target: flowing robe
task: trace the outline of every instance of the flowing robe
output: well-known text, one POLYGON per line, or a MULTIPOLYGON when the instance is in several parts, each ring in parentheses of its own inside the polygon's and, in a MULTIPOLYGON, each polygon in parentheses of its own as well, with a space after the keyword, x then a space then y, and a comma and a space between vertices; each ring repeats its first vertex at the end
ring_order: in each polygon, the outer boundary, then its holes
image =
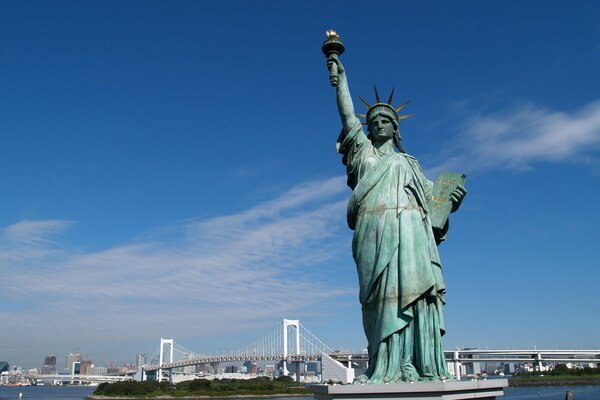
POLYGON ((370 366, 366 373, 369 383, 447 379, 448 373, 441 340, 444 330, 442 310, 445 290, 440 260, 428 212, 428 201, 431 197, 433 183, 425 177, 416 159, 404 153, 384 153, 375 148, 358 122, 350 132, 342 131, 338 140, 338 151, 343 154, 343 162, 347 167, 348 184, 353 190, 348 206, 348 224, 354 231, 352 249, 358 272, 364 329, 367 337, 370 366))

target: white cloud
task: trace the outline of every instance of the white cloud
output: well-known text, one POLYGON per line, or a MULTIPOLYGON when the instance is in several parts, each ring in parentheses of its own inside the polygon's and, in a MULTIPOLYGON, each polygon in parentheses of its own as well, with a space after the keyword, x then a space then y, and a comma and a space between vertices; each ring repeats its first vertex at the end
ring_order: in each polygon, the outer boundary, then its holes
POLYGON ((9 301, 7 306, 0 308, 1 334, 10 337, 26 337, 30 344, 44 343, 44 347, 34 349, 37 359, 56 343, 96 346, 130 340, 134 330, 139 339, 156 340, 161 336, 202 336, 265 323, 270 326, 279 318, 314 312, 323 301, 335 302, 338 297, 353 291, 337 282, 335 261, 348 256, 349 244, 341 232, 348 232, 345 226, 345 210, 348 193, 343 176, 299 185, 274 199, 239 213, 205 220, 191 220, 167 229, 169 237, 158 237, 94 252, 75 252, 55 240, 56 235, 72 223, 65 221, 23 221, 2 229, 1 234, 5 244, 0 247, 0 290, 9 301), (329 269, 325 274, 322 269, 325 264, 329 269))
POLYGON ((571 161, 578 157, 584 157, 600 146, 600 102, 594 102, 570 113, 549 110, 533 106, 527 106, 490 115, 479 115, 472 118, 467 122, 464 133, 459 136, 448 149, 444 162, 433 169, 433 173, 448 169, 460 169, 470 171, 495 168, 504 169, 527 169, 537 162, 548 162, 571 161))
POLYGON ((40 221, 24 220, 14 224, 0 228, 0 274, 4 275, 4 279, 8 279, 5 274, 20 268, 28 268, 42 260, 56 256, 61 253, 60 249, 56 248, 55 243, 56 238, 74 223, 72 221, 56 220, 48 220, 40 221))
POLYGON ((48 220, 40 221, 24 220, 0 229, 0 236, 4 243, 9 242, 13 245, 18 244, 29 245, 42 242, 47 243, 57 234, 61 233, 72 223, 71 221, 57 220, 48 220))

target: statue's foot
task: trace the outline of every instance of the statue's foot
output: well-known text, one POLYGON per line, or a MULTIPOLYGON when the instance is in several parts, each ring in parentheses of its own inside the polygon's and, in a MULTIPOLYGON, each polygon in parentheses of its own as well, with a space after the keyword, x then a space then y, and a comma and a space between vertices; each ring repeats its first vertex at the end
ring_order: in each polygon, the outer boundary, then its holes
POLYGON ((354 379, 353 384, 358 385, 358 384, 363 385, 369 383, 369 378, 367 377, 368 376, 363 374, 361 375, 360 375, 354 379))
POLYGON ((440 379, 431 372, 430 368, 426 368, 424 373, 421 376, 421 380, 425 382, 433 382, 440 381, 440 379))
POLYGON ((410 365, 406 365, 401 368, 401 377, 402 381, 407 382, 413 382, 420 381, 421 379, 418 373, 414 367, 414 366, 410 365))

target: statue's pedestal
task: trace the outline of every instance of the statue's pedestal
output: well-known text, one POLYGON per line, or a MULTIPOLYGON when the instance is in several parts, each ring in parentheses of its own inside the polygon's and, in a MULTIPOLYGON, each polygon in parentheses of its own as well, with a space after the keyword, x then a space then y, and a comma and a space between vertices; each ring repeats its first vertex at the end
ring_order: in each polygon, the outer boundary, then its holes
POLYGON ((507 379, 494 379, 492 380, 437 382, 425 382, 397 384, 365 385, 308 385, 307 388, 312 391, 316 400, 377 400, 388 399, 417 400, 451 400, 474 399, 493 399, 504 394, 503 388, 509 385, 507 379))

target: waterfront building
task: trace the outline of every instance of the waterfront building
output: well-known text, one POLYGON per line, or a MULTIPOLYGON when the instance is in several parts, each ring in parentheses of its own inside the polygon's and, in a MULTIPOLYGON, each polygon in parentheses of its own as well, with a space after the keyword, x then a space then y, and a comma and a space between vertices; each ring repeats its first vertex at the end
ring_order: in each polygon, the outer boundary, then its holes
POLYGON ((463 361, 464 373, 466 375, 480 375, 481 373, 481 364, 478 362, 467 362, 463 361))
POLYGON ((8 384, 12 385, 17 384, 24 382, 24 375, 22 368, 19 366, 14 366, 8 370, 0 372, 0 384, 6 385, 8 384))
POLYGON ((90 368, 89 374, 94 375, 106 375, 108 372, 108 368, 104 367, 94 366, 90 368))
POLYGON ((0 373, 4 372, 9 370, 9 363, 6 361, 0 361, 0 373))
POLYGON ((196 366, 196 372, 200 374, 209 374, 210 372, 210 368, 208 364, 201 364, 196 366))
POLYGON ((584 364, 584 367, 594 368, 598 368, 599 365, 600 367, 600 363, 592 362, 584 364))
POLYGON ((45 356, 43 365, 41 371, 42 374, 52 374, 56 373, 56 356, 49 352, 47 356, 45 356))
MULTIPOLYGON (((461 361, 463 369, 462 371, 462 375, 469 376, 476 376, 481 375, 482 371, 481 364, 478 362, 469 362, 465 360, 466 361, 461 361)), ((462 350, 476 350, 479 349, 475 347, 471 348, 467 347, 462 350)), ((468 355, 465 359, 473 358, 473 356, 472 355, 468 355)))
POLYGON ((267 376, 271 376, 272 378, 275 374, 275 369, 276 371, 275 365, 270 364, 266 364, 264 370, 264 374, 267 376))
POLYGON ((81 370, 80 365, 81 365, 80 361, 76 361, 74 362, 73 362, 70 370, 70 374, 72 375, 76 375, 81 374, 81 370))
POLYGON ((91 360, 84 360, 80 361, 80 374, 90 374, 89 370, 94 367, 94 366, 91 360))
POLYGON ((74 373, 73 366, 73 364, 77 362, 77 363, 81 361, 81 355, 78 353, 70 353, 70 354, 66 356, 65 368, 70 374, 74 373))
POLYGON ((485 364, 485 370, 488 375, 491 375, 496 374, 497 368, 497 363, 493 362, 492 363, 488 362, 486 363, 485 364))
POLYGON ((221 373, 224 373, 224 369, 220 367, 220 363, 216 362, 218 363, 210 363, 210 366, 212 370, 212 374, 215 375, 221 373), (221 371, 222 369, 222 372, 221 371))
MULTIPOLYGON (((187 366, 180 369, 183 372, 187 374, 194 374, 196 369, 196 367, 194 366, 187 366)), ((183 359, 186 360, 191 360, 194 358, 194 354, 192 353, 184 353, 183 355, 183 359)))
POLYGON ((226 373, 238 373, 238 366, 234 365, 230 365, 226 367, 225 372, 226 373))
POLYGON ((500 371, 507 375, 511 375, 515 373, 516 369, 515 367, 515 363, 502 363, 500 366, 500 371))
POLYGON ((530 372, 534 371, 534 368, 532 363, 520 363, 518 367, 518 372, 530 372))
POLYGON ((249 373, 251 372, 252 366, 252 361, 250 360, 246 360, 243 364, 242 368, 242 372, 249 373))

